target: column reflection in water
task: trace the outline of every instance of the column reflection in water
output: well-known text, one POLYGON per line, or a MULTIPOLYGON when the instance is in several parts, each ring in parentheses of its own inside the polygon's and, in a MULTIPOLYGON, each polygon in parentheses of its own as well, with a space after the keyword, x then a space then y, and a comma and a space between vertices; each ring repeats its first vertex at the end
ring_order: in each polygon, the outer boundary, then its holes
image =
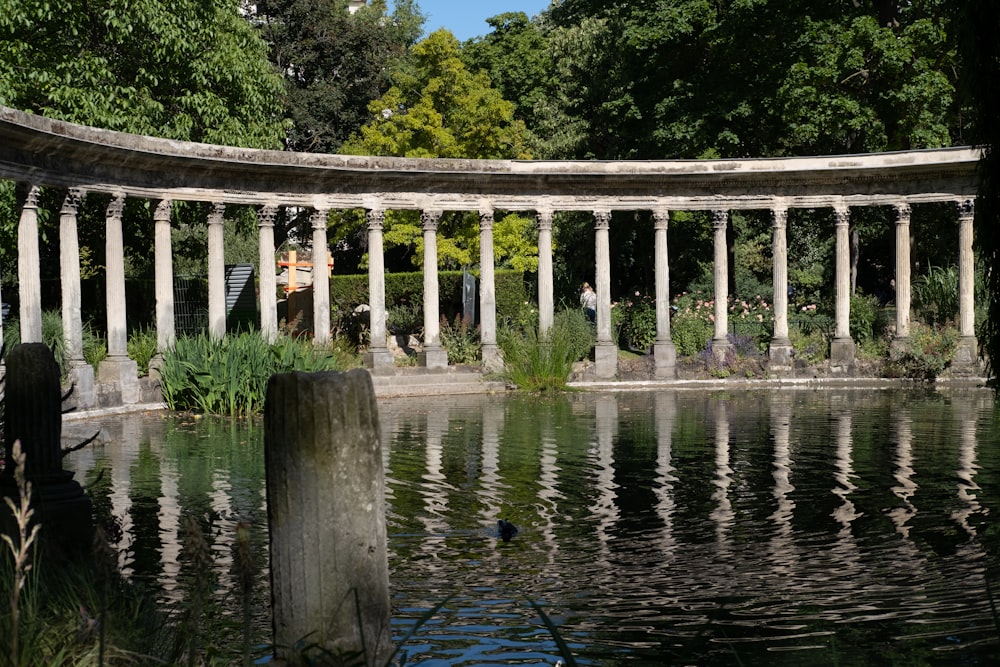
POLYGON ((735 516, 728 493, 733 480, 732 476, 733 470, 730 465, 730 427, 728 413, 728 403, 724 400, 714 401, 715 408, 715 455, 716 473, 713 483, 716 488, 712 495, 716 505, 710 516, 716 524, 716 534, 720 549, 728 545, 729 532, 735 516))
POLYGON ((905 538, 909 538, 910 527, 907 523, 916 515, 917 510, 910 500, 918 488, 916 483, 912 479, 914 475, 912 445, 913 441, 911 416, 906 408, 902 408, 896 419, 897 446, 895 460, 896 469, 893 475, 898 484, 891 489, 893 493, 902 503, 888 512, 890 518, 896 526, 896 530, 905 538))
POLYGON ((558 523, 559 513, 558 503, 565 497, 558 490, 559 474, 557 441, 551 421, 546 421, 541 428, 541 445, 539 487, 538 495, 539 501, 537 507, 540 520, 540 528, 552 576, 558 576, 560 559, 558 541, 555 534, 555 527, 558 523))
POLYGON ((483 406, 482 427, 482 458, 479 483, 481 487, 480 499, 481 507, 480 513, 484 525, 496 525, 497 520, 507 517, 500 516, 502 511, 502 492, 499 465, 500 431, 504 416, 503 404, 495 401, 491 401, 483 406))
POLYGON ((853 421, 850 404, 845 398, 843 403, 835 400, 830 407, 830 414, 835 416, 835 467, 834 478, 836 485, 831 492, 843 501, 831 514, 841 527, 832 550, 834 558, 841 569, 842 581, 850 581, 850 575, 861 570, 861 558, 852 528, 853 522, 862 516, 849 496, 858 488, 851 480, 854 475, 853 464, 853 441, 852 437, 853 421))
POLYGON ((978 500, 977 493, 981 489, 974 479, 979 468, 976 463, 977 453, 977 416, 970 404, 970 399, 956 397, 952 402, 956 423, 960 425, 959 444, 959 466, 956 474, 958 478, 957 495, 963 506, 952 512, 951 518, 958 523, 971 539, 977 538, 977 528, 969 522, 971 517, 986 514, 978 500))
POLYGON ((674 513, 675 507, 674 484, 678 479, 674 474, 676 470, 672 463, 672 442, 677 406, 677 397, 675 392, 661 392, 655 395, 654 404, 657 447, 656 475, 654 492, 657 498, 657 513, 663 523, 661 547, 665 561, 673 556, 676 546, 674 534, 674 513))
POLYGON ((614 462, 614 442, 617 436, 618 424, 618 398, 614 395, 599 395, 595 403, 595 432, 596 441, 591 451, 596 470, 595 491, 597 496, 591 510, 597 522, 597 537, 601 546, 600 555, 601 560, 607 560, 609 556, 608 547, 610 529, 619 521, 619 510, 616 504, 617 492, 617 485, 614 480, 615 473, 614 462))
POLYGON ((122 426, 128 422, 124 420, 114 424, 107 447, 109 448, 109 462, 111 481, 110 497, 112 516, 120 523, 122 540, 117 546, 119 551, 119 563, 123 577, 129 580, 134 572, 128 559, 134 548, 135 529, 131 517, 132 502, 131 493, 131 476, 132 468, 139 456, 139 451, 132 440, 126 441, 122 426))
POLYGON ((792 566, 797 559, 792 520, 794 515, 795 503, 789 496, 795 489, 791 481, 791 472, 790 431, 792 411, 792 396, 786 393, 774 393, 771 397, 770 404, 771 432, 774 446, 772 475, 774 480, 773 495, 776 502, 776 508, 769 518, 774 522, 775 531, 770 542, 770 563, 776 574, 790 573, 792 566))
POLYGON ((438 547, 449 527, 445 516, 448 508, 447 480, 443 470, 443 438, 448 429, 449 415, 447 406, 427 412, 426 443, 426 472, 422 481, 421 492, 424 497, 424 511, 419 518, 425 527, 426 537, 422 545, 424 552, 433 555, 439 552, 438 547))

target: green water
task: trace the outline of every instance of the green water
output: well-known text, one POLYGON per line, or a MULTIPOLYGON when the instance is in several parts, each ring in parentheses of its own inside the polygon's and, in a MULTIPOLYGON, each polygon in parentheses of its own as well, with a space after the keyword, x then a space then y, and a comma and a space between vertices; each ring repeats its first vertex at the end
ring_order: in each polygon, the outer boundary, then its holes
MULTIPOLYGON (((572 394, 553 398, 490 396, 390 400, 379 403, 387 490, 391 586, 398 638, 428 609, 448 597, 450 602, 403 646, 407 665, 555 664, 559 648, 529 601, 542 604, 581 665, 988 665, 1000 663, 1000 632, 994 622, 987 585, 1000 592, 1000 432, 992 393, 984 390, 904 391, 838 389, 737 392, 676 391, 572 394), (498 539, 495 523, 505 517, 521 529, 509 543, 498 539)), ((165 606, 183 595, 185 568, 179 534, 181 515, 192 514, 209 527, 220 597, 232 588, 232 528, 239 517, 252 523, 258 551, 257 622, 267 641, 266 516, 261 422, 146 414, 104 420, 102 443, 70 456, 78 478, 89 487, 102 522, 116 530, 123 571, 152 590, 165 606)), ((70 437, 95 426, 72 422, 70 437)))

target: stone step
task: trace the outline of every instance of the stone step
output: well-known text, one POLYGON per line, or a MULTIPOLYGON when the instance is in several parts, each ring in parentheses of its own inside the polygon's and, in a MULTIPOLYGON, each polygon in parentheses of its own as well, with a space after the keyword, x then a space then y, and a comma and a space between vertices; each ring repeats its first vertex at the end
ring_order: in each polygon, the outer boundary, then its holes
POLYGON ((449 370, 447 371, 405 372, 393 375, 371 375, 376 397, 383 398, 402 396, 422 396, 504 392, 507 388, 503 381, 485 379, 481 373, 476 371, 468 372, 449 370))

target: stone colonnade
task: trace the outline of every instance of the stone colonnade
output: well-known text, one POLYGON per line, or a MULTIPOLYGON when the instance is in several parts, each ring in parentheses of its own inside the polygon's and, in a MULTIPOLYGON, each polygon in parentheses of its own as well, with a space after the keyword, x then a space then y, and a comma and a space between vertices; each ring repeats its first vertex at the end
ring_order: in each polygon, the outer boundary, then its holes
MULTIPOLYGON (((280 206, 311 209, 312 245, 325 248, 327 214, 334 209, 367 210, 371 339, 365 362, 376 375, 393 373, 393 357, 387 346, 383 230, 386 210, 419 210, 424 239, 425 347, 418 361, 429 370, 445 369, 448 357, 440 342, 437 261, 438 220, 444 211, 478 211, 480 239, 480 329, 484 368, 495 369, 502 364, 496 336, 493 230, 494 211, 533 211, 537 218, 539 327, 543 332, 553 324, 552 230, 555 212, 588 211, 593 215, 597 304, 595 375, 608 380, 617 375, 617 347, 612 335, 610 225, 615 211, 650 211, 654 219, 656 336, 653 348, 655 376, 666 380, 675 376, 675 351, 670 335, 668 238, 670 211, 709 211, 714 229, 715 317, 712 351, 720 359, 729 354, 728 323, 727 229, 731 210, 770 210, 773 218, 774 329, 769 352, 772 370, 790 369, 792 350, 788 335, 787 219, 790 208, 831 209, 836 243, 836 310, 831 369, 846 373, 854 361, 854 344, 850 336, 850 210, 857 207, 892 206, 896 216, 897 339, 909 336, 910 212, 916 204, 951 202, 957 206, 960 274, 960 363, 976 364, 977 349, 974 330, 972 228, 978 149, 962 148, 869 155, 754 160, 583 162, 406 159, 300 154, 188 144, 70 125, 0 107, 0 178, 19 183, 18 265, 21 336, 26 343, 42 338, 37 205, 41 186, 67 191, 60 215, 62 307, 67 348, 79 392, 95 382, 82 358, 79 258, 75 213, 84 197, 110 197, 106 215, 108 357, 95 380, 121 385, 123 402, 131 401, 134 369, 127 356, 121 216, 126 198, 146 199, 154 210, 156 323, 161 351, 174 342, 170 223, 172 201, 211 203, 208 224, 209 334, 220 338, 226 330, 222 220, 227 205, 253 205, 258 212, 260 265, 274 263, 274 219, 280 206)), ((260 288, 261 331, 270 339, 277 334, 274 272, 263 270, 260 288)), ((329 284, 321 279, 314 288, 315 341, 320 345, 329 339, 329 284)))
MULTIPOLYGON (((127 357, 124 260, 120 218, 125 197, 115 196, 107 207, 106 230, 107 258, 108 357, 98 373, 124 385, 135 376, 135 365, 127 357)), ((86 193, 81 187, 68 190, 60 213, 62 308, 67 354, 82 391, 94 383, 82 354, 79 254, 75 214, 86 193)), ((594 211, 597 303, 597 342, 595 355, 598 378, 613 378, 617 370, 617 347, 611 332, 610 210, 594 211)), ((385 278, 382 257, 384 208, 374 208, 367 211, 370 256, 369 277, 372 337, 365 363, 376 373, 392 373, 393 359, 386 342, 385 278)), ((31 187, 23 205, 19 233, 22 255, 18 273, 21 280, 21 338, 28 343, 41 341, 41 315, 37 253, 37 187, 31 187)), ((669 209, 654 208, 656 342, 653 349, 656 377, 669 379, 675 375, 675 350, 670 338, 668 236, 669 209)), ((838 370, 849 370, 855 355, 849 328, 850 303, 849 208, 839 203, 832 208, 836 238, 836 310, 831 365, 838 370)), ((788 335, 787 262, 787 207, 779 203, 772 208, 773 228, 774 327, 770 348, 771 369, 790 368, 792 351, 788 335)), ((441 210, 422 211, 424 239, 424 315, 425 347, 419 362, 430 369, 446 368, 449 359, 440 342, 436 235, 441 210)), ((171 346, 175 335, 169 223, 170 200, 163 199, 155 204, 156 324, 161 352, 171 346)), ((960 299, 959 325, 961 340, 958 362, 975 363, 972 232, 973 202, 956 202, 959 235, 960 299)), ((503 364, 496 344, 496 313, 493 262, 493 209, 480 210, 480 307, 484 365, 493 371, 503 364)), ((713 353, 721 360, 732 350, 728 339, 727 210, 713 210, 715 280, 713 353)), ((221 339, 226 327, 222 230, 225 203, 216 202, 209 216, 209 335, 221 339)), ((896 224, 896 340, 907 339, 910 329, 910 205, 902 199, 894 205, 896 224)), ((553 323, 552 209, 537 210, 539 242, 539 329, 545 331, 553 323)), ((277 333, 276 294, 273 271, 261 271, 261 331, 272 340, 277 333)), ((330 282, 319 280, 314 287, 315 342, 320 345, 330 340, 330 282)), ((273 224, 277 206, 267 205, 258 209, 260 261, 264 267, 274 263, 273 224)), ((314 247, 325 247, 327 209, 316 209, 311 216, 314 247)))

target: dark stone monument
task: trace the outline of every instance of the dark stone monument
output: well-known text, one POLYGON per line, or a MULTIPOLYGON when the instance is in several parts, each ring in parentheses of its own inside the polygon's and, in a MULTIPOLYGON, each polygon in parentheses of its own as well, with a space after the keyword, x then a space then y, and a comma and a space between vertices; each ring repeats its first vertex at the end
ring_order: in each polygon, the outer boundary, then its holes
MULTIPOLYGON (((20 495, 14 478, 13 445, 19 439, 25 456, 25 479, 33 485, 31 503, 34 510, 34 521, 41 526, 39 534, 40 545, 49 557, 74 559, 89 555, 93 534, 91 503, 82 488, 62 466, 62 398, 58 367, 51 351, 42 342, 16 345, 6 354, 4 443, 5 451, 4 469, 0 476, 0 496, 18 499, 20 495)), ((13 518, 5 502, 1 506, 3 530, 12 535, 13 518)))
POLYGON ((304 664, 296 646, 311 645, 337 656, 359 656, 351 664, 384 665, 391 654, 390 609, 383 472, 377 404, 369 372, 358 369, 347 372, 293 373, 273 375, 268 382, 265 409, 265 455, 275 658, 288 664, 304 664))

